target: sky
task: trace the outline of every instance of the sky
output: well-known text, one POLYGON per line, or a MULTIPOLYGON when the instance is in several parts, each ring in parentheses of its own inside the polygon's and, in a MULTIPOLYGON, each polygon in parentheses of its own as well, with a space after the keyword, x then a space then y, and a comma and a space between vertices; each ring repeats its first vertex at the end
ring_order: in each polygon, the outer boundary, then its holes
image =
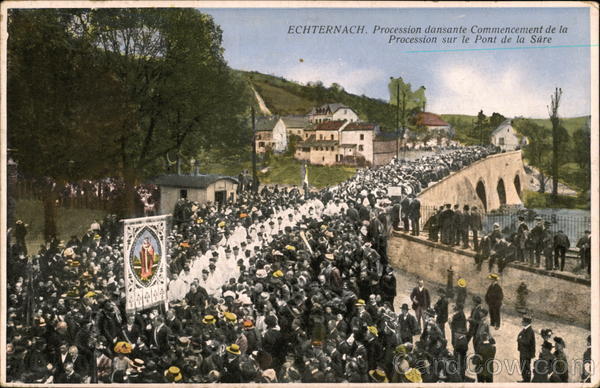
MULTIPOLYGON (((225 57, 232 68, 282 76, 289 80, 303 83, 320 80, 326 85, 338 83, 351 93, 389 100, 388 84, 390 77, 401 77, 415 87, 426 86, 427 112, 476 115, 481 108, 487 115, 497 111, 507 116, 548 117, 547 105, 556 86, 563 89, 563 97, 559 112, 563 118, 590 114, 590 57, 589 18, 587 8, 529 8, 359 9, 272 9, 200 9, 212 16, 222 29, 225 57), (499 44, 500 35, 495 43, 462 44, 460 40, 456 44, 388 43, 390 33, 372 33, 375 25, 386 27, 445 27, 464 26, 469 30, 474 25, 485 27, 565 26, 567 33, 541 34, 553 38, 551 43, 499 44), (289 25, 364 25, 366 33, 353 35, 289 34, 289 25), (581 45, 585 47, 566 47, 534 48, 542 46, 568 46, 581 45), (422 50, 457 50, 428 52, 422 50)), ((425 35, 417 32, 416 37, 425 35)))

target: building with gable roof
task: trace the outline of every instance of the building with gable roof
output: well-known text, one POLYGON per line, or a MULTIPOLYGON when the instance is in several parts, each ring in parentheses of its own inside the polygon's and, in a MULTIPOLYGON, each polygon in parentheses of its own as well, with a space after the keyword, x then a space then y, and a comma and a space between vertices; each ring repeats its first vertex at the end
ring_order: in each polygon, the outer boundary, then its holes
POLYGON ((229 201, 235 201, 238 183, 237 179, 232 177, 212 174, 197 174, 189 175, 170 174, 157 177, 151 182, 160 187, 160 214, 165 214, 172 213, 177 202, 181 199, 186 199, 192 201, 196 201, 202 204, 209 202, 222 205, 229 201))
POLYGON ((318 107, 314 107, 308 114, 308 120, 312 123, 321 123, 327 121, 333 121, 344 120, 352 122, 360 121, 358 115, 352 108, 340 103, 329 103, 318 107))
POLYGON ((282 153, 287 149, 288 141, 288 136, 286 126, 282 118, 278 116, 266 116, 257 118, 256 123, 256 132, 255 136, 256 148, 257 153, 264 153, 270 150, 277 153, 282 153))
POLYGON ((490 143, 498 147, 503 151, 511 151, 519 149, 523 146, 527 145, 528 141, 526 137, 518 133, 517 132, 512 125, 512 119, 505 119, 490 135, 490 143))
POLYGON ((439 115, 429 112, 419 112, 416 116, 415 120, 417 126, 426 127, 429 132, 437 133, 441 134, 443 133, 451 136, 455 135, 452 126, 441 118, 439 115))

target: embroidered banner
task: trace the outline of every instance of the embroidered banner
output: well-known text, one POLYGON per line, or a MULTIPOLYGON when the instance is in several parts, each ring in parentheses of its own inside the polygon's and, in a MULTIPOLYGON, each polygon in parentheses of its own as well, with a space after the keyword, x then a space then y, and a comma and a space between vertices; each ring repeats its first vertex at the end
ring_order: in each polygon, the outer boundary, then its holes
POLYGON ((126 310, 130 312, 142 310, 163 303, 168 310, 167 289, 167 240, 167 220, 170 215, 130 219, 124 220, 124 266, 126 293, 126 310))

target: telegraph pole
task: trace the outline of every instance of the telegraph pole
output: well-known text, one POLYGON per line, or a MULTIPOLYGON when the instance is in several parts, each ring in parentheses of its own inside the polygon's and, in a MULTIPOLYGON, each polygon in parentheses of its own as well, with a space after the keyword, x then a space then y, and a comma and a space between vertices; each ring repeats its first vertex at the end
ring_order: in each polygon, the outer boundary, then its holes
MULTIPOLYGON (((400 90, 400 86, 398 81, 397 84, 397 97, 396 118, 396 160, 399 161, 399 133, 400 135, 399 121, 400 93, 399 88, 400 90)), ((393 77, 390 78, 393 79, 393 77)))
POLYGON ((252 140, 253 138, 252 147, 252 175, 253 179, 252 183, 254 193, 258 192, 257 176, 256 165, 256 136, 255 115, 255 111, 253 106, 251 109, 252 128, 253 134, 252 140))

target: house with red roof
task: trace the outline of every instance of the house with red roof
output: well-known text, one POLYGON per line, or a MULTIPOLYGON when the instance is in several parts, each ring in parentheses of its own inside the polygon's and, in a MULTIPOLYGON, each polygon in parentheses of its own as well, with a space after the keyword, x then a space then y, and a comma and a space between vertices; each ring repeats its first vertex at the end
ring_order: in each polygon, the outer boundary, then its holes
POLYGON ((451 125, 442 119, 439 115, 429 112, 419 112, 415 118, 415 123, 417 127, 426 127, 429 132, 440 133, 446 133, 447 135, 454 136, 453 130, 451 125))

